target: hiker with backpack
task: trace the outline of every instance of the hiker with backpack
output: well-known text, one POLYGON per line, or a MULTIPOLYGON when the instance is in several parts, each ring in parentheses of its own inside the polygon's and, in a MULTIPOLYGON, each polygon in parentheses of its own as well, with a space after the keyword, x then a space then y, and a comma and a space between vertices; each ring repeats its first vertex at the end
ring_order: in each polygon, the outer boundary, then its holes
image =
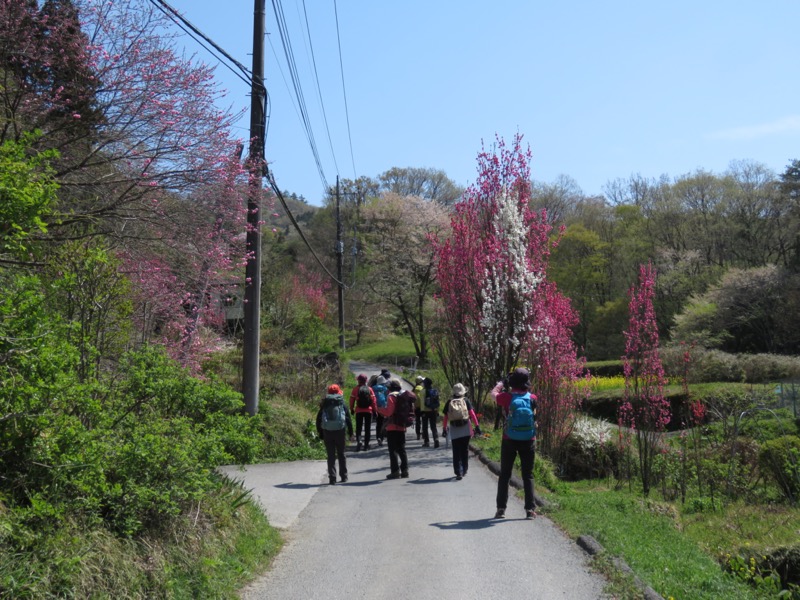
POLYGON ((368 377, 364 374, 357 375, 357 385, 352 389, 349 400, 350 412, 355 414, 356 422, 356 451, 362 451, 362 429, 364 432, 364 441, 363 450, 370 450, 371 423, 373 414, 377 414, 377 404, 375 395, 371 387, 367 385, 368 377))
POLYGON ((422 406, 425 389, 423 384, 424 380, 424 377, 418 375, 415 380, 416 384, 412 392, 416 395, 415 414, 415 425, 416 439, 421 440, 422 406))
POLYGON ((460 480, 467 474, 469 455, 469 442, 473 434, 472 422, 474 425, 474 434, 482 435, 478 419, 470 402, 465 396, 466 392, 465 386, 457 382, 453 387, 452 398, 446 402, 443 411, 443 428, 442 433, 444 437, 449 433, 452 444, 453 464, 456 480, 460 480))
POLYGON ((352 437, 353 429, 349 411, 345 404, 342 391, 339 385, 333 384, 327 388, 327 395, 322 399, 316 419, 316 428, 319 435, 323 440, 326 448, 329 483, 333 486, 337 480, 336 462, 338 458, 339 474, 342 482, 348 482, 348 475, 345 452, 346 434, 352 437))
POLYGON ((386 385, 388 380, 380 375, 376 379, 375 383, 371 388, 376 398, 376 406, 377 412, 375 432, 375 436, 379 446, 382 446, 385 437, 384 424, 385 418, 380 409, 386 408, 389 390, 386 385))
POLYGON ((378 406, 378 413, 386 418, 386 436, 390 462, 390 472, 385 478, 390 479, 409 478, 407 455, 405 445, 406 439, 406 429, 412 423, 414 402, 415 398, 413 392, 403 391, 399 380, 391 379, 388 385, 387 405, 383 407, 378 406))
POLYGON ((529 392, 530 372, 525 368, 516 368, 508 376, 505 390, 498 393, 496 399, 498 409, 503 411, 505 422, 501 447, 500 474, 498 480, 496 503, 497 510, 494 519, 504 519, 507 505, 509 484, 517 454, 520 458, 524 495, 524 506, 526 518, 531 519, 535 517, 535 511, 533 491, 533 475, 536 435, 535 416, 537 401, 536 396, 529 392))
POLYGON ((433 381, 427 377, 423 379, 424 395, 421 407, 423 443, 422 447, 430 447, 429 429, 431 433, 434 441, 434 448, 438 448, 440 444, 438 439, 437 424, 438 412, 440 405, 439 393, 433 386, 433 381))

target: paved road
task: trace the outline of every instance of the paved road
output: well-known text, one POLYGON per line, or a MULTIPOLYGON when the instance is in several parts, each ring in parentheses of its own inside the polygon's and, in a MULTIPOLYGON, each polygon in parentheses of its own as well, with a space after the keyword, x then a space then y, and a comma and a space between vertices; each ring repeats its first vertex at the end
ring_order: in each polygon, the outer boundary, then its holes
MULTIPOLYGON (((545 517, 525 521, 522 500, 511 496, 505 520, 494 520, 496 478, 473 456, 468 474, 462 481, 455 481, 449 448, 423 448, 412 432, 407 433, 410 478, 387 481, 388 455, 385 446, 348 455, 349 483, 328 486, 325 461, 314 461, 222 468, 232 476, 241 478, 265 509, 272 524, 283 529, 286 544, 267 573, 240 593, 245 600, 356 600, 450 600, 506 598, 592 600, 603 598, 604 578, 589 571, 587 556, 545 517)), ((357 364, 353 370, 372 372, 357 364)))

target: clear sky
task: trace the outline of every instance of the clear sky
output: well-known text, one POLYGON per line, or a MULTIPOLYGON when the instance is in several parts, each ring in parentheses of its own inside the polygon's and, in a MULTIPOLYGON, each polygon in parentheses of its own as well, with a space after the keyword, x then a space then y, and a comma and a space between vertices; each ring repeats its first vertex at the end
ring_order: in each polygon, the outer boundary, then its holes
MULTIPOLYGON (((326 182, 363 175, 373 177, 393 167, 426 167, 440 169, 463 187, 475 181, 477 154, 498 135, 509 141, 519 131, 533 152, 532 178, 550 183, 562 174, 572 177, 587 195, 600 194, 608 181, 633 175, 677 177, 701 169, 722 174, 732 160, 753 159, 780 174, 791 160, 800 157, 800 3, 795 0, 572 0, 491 0, 331 0, 281 0, 300 83, 326 182), (338 12, 341 67, 334 5, 338 12)), ((318 204, 325 191, 300 117, 271 0, 267 4, 266 82, 271 101, 266 153, 279 186, 318 204)), ((244 65, 251 67, 253 0, 171 0, 183 15, 244 65)), ((231 106, 249 108, 248 87, 222 66, 215 71, 231 106)), ((184 47, 210 64, 217 62, 187 37, 184 47)), ((242 138, 248 136, 249 116, 240 121, 242 138)))

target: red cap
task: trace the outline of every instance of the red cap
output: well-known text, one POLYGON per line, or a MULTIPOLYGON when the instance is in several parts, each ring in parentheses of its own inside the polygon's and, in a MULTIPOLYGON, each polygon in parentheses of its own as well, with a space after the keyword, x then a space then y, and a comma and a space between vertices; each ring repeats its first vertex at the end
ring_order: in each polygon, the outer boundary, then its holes
POLYGON ((339 385, 335 384, 333 384, 328 387, 327 393, 330 394, 337 394, 341 395, 342 391, 339 385))

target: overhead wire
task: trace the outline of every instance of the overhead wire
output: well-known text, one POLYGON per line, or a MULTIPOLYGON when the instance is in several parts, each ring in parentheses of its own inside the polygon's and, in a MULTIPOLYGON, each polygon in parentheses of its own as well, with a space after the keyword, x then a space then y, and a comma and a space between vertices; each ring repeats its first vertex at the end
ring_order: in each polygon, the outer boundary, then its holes
POLYGON ((305 0, 303 0, 303 12, 311 56, 320 106, 322 111, 323 119, 336 172, 339 173, 336 157, 334 150, 326 113, 321 90, 316 62, 311 36, 305 0))
POLYGON ((339 59, 345 110, 349 144, 352 165, 354 176, 354 180, 357 179, 357 173, 355 165, 354 158, 352 139, 348 108, 343 65, 340 30, 339 24, 337 2, 334 0, 334 7, 338 47, 339 59))
MULTIPOLYGON (((260 85, 265 95, 264 127, 266 136, 268 122, 267 113, 272 111, 269 96, 263 83, 257 82, 250 71, 184 17, 173 7, 164 0, 149 0, 154 6, 222 64, 249 85, 260 85), (203 40, 240 71, 238 72, 207 46, 203 40)), ((307 134, 323 184, 327 191, 328 185, 322 167, 301 88, 292 49, 280 0, 272 0, 290 73, 300 107, 299 112, 307 134)), ((336 284, 346 288, 348 286, 329 271, 311 246, 291 211, 270 170, 266 170, 265 177, 271 188, 278 198, 291 222, 314 258, 325 272, 336 284)), ((315 74, 319 88, 319 82, 314 61, 315 74)), ((327 120, 325 117, 326 129, 328 129, 327 120)), ((305 25, 308 29, 307 15, 305 25)))
POLYGON ((266 178, 272 190, 277 196, 287 215, 314 258, 329 277, 337 284, 345 288, 349 287, 345 283, 339 280, 336 276, 332 274, 324 264, 311 246, 301 229, 294 216, 291 212, 285 199, 282 193, 278 187, 271 172, 267 172, 266 178))
POLYGON ((303 124, 321 180, 326 190, 329 188, 317 147, 310 121, 294 57, 294 52, 289 38, 288 29, 282 5, 281 0, 272 0, 272 4, 275 12, 279 32, 283 46, 288 68, 300 109, 303 124))
POLYGON ((173 7, 164 0, 148 0, 182 30, 219 61, 219 62, 247 84, 252 86, 253 80, 252 72, 231 56, 229 54, 184 17, 173 7), (224 61, 203 43, 203 41, 209 44, 230 63, 238 68, 240 72, 238 72, 229 64, 224 61), (204 41, 199 40, 195 35, 199 37, 204 41))

